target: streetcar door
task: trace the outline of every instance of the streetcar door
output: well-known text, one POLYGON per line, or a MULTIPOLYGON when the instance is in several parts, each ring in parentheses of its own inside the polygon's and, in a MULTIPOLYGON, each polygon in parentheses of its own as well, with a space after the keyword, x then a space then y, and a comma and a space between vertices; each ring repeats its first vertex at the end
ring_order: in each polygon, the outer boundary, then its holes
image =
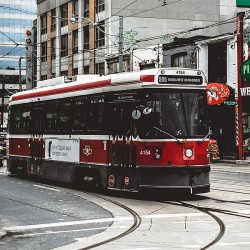
POLYGON ((30 162, 29 171, 28 171, 31 175, 35 175, 39 176, 42 175, 42 167, 44 151, 43 133, 44 129, 44 115, 43 108, 38 105, 33 106, 32 115, 31 132, 32 136, 30 140, 30 162))
POLYGON ((108 158, 109 164, 108 164, 107 187, 109 188, 136 191, 138 190, 137 178, 136 165, 136 146, 134 140, 134 131, 133 120, 131 116, 134 109, 134 104, 128 103, 118 103, 113 104, 111 103, 109 108, 110 124, 110 130, 108 152, 108 158))

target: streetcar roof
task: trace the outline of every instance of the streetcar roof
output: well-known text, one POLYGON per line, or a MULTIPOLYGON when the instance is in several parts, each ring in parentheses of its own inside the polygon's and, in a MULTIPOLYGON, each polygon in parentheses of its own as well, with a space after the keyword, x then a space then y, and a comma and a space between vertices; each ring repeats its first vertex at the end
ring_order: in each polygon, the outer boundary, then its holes
MULTIPOLYGON (((16 104, 21 103, 33 102, 56 99, 71 97, 79 95, 83 95, 123 90, 136 89, 143 87, 154 87, 184 89, 188 88, 203 89, 207 88, 204 74, 200 70, 176 68, 155 68, 141 71, 129 72, 125 72, 116 74, 112 74, 104 76, 92 75, 91 79, 88 75, 86 78, 84 76, 78 77, 77 81, 73 81, 71 82, 42 87, 17 93, 10 97, 10 105, 16 103, 16 104), (201 79, 201 83, 198 84, 194 82, 193 84, 187 83, 182 84, 178 83, 178 84, 169 82, 165 84, 165 76, 170 76, 175 80, 173 77, 179 77, 177 80, 187 76, 188 77, 196 76, 201 79), (162 82, 159 82, 159 76, 161 76, 162 82)), ((49 84, 49 79, 45 81, 49 84)))

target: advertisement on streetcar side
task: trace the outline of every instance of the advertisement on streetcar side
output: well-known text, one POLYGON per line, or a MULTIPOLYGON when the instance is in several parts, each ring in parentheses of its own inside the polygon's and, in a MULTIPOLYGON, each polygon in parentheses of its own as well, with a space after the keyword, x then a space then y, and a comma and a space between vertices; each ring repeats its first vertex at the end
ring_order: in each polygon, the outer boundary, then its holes
POLYGON ((48 138, 46 139, 45 140, 45 159, 48 160, 52 160, 66 162, 70 162, 79 163, 80 161, 80 154, 79 150, 80 144, 80 140, 74 139, 60 139, 48 138))

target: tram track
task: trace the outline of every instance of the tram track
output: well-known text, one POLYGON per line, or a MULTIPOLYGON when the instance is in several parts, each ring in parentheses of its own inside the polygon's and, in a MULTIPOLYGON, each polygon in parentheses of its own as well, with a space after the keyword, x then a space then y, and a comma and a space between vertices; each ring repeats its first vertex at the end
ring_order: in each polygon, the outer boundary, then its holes
MULTIPOLYGON (((82 199, 85 193, 86 194, 94 198, 96 198, 100 200, 103 200, 121 208, 128 212, 131 215, 132 219, 132 225, 130 226, 124 231, 112 237, 108 237, 104 240, 102 240, 93 244, 89 244, 88 246, 80 248, 77 250, 82 250, 91 249, 104 245, 122 238, 135 231, 140 225, 142 220, 138 213, 132 209, 125 205, 110 198, 100 194, 95 193, 91 193, 87 191, 76 189, 73 187, 69 187, 69 189, 60 185, 55 185, 60 186, 60 191, 63 193, 71 195, 82 199), (82 194, 78 194, 74 192, 71 191, 80 191, 81 193, 82 194)), ((2 195, 1 197, 7 199, 11 201, 17 202, 23 205, 27 205, 34 208, 39 209, 46 211, 51 212, 58 214, 65 215, 65 213, 61 213, 52 209, 44 208, 30 203, 7 197, 2 195)), ((10 237, 13 235, 21 235, 25 232, 19 231, 18 232, 14 230, 13 232, 11 231, 6 231, 5 238, 6 236, 10 237)), ((53 188, 56 186, 54 185, 50 185, 50 184, 42 182, 39 182, 35 181, 35 183, 39 183, 43 185, 48 188, 53 188)), ((97 202, 93 202, 97 204, 99 203, 97 202)), ((114 220, 115 222, 115 217, 114 220)))
POLYGON ((213 240, 206 245, 200 248, 200 250, 204 250, 214 245, 221 240, 225 233, 225 229, 226 229, 224 222, 217 216, 212 213, 211 211, 216 212, 211 209, 206 207, 204 207, 196 206, 189 203, 183 202, 178 202, 164 201, 161 203, 167 204, 179 206, 193 209, 197 210, 208 215, 214 219, 217 223, 218 224, 220 229, 218 233, 213 240))

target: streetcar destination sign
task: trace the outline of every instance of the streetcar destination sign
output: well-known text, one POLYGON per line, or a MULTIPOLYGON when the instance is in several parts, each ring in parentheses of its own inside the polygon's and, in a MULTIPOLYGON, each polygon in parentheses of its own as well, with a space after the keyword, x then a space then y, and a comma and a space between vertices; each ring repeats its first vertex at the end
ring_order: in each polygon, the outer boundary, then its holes
POLYGON ((159 75, 158 79, 158 83, 161 84, 197 84, 199 85, 203 83, 202 76, 191 76, 187 75, 183 76, 177 75, 159 75))

